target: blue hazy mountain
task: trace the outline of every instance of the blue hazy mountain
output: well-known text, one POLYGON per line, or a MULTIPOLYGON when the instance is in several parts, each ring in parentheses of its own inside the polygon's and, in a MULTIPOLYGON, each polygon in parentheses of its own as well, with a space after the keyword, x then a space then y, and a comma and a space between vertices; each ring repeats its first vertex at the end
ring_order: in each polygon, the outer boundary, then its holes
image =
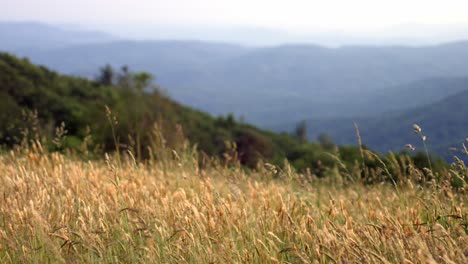
MULTIPOLYGON (((57 37, 43 37, 50 43, 44 42, 42 46, 48 49, 38 48, 32 43, 41 43, 42 35, 30 33, 41 31, 36 29, 23 32, 13 47, 23 47, 19 55, 30 57, 33 62, 43 64, 64 73, 94 78, 104 64, 109 63, 116 67, 127 65, 133 70, 150 72, 156 75, 158 83, 175 99, 183 103, 214 114, 233 113, 257 124, 269 127, 303 119, 315 119, 360 116, 383 113, 393 110, 415 107, 449 96, 449 88, 437 88, 415 95, 410 92, 415 83, 440 78, 454 78, 468 76, 468 42, 459 42, 440 45, 415 47, 395 46, 347 46, 339 48, 329 48, 313 45, 286 45, 274 47, 247 47, 222 43, 194 41, 137 41, 115 40, 104 34, 86 32, 75 35, 76 31, 55 30, 47 26, 46 34, 57 37), (83 35, 98 35, 102 38, 84 38, 83 35), (81 38, 85 43, 68 43, 81 38)), ((1 42, 0 50, 12 51, 11 44, 1 42)), ((32 24, 31 28, 44 26, 32 24)), ((1 40, 6 36, 0 31, 1 40)))
POLYGON ((62 29, 58 27, 36 22, 0 22, 0 36, 1 42, 0 46, 2 50, 16 51, 20 51, 24 49, 29 50, 33 48, 38 49, 46 49, 57 48, 75 44, 107 42, 117 40, 118 38, 106 33, 95 31, 71 30, 62 29))
MULTIPOLYGON (((431 151, 449 160, 457 153, 450 152, 449 148, 454 147, 461 149, 461 145, 468 136, 468 87, 468 78, 460 78, 458 79, 432 79, 423 90, 422 81, 415 84, 414 91, 407 94, 416 95, 420 93, 426 102, 433 101, 437 96, 430 98, 421 94, 426 93, 429 94, 431 90, 446 90, 450 96, 425 105, 397 111, 365 117, 326 119, 307 119, 309 139, 317 139, 320 134, 328 134, 336 144, 344 145, 358 145, 354 123, 358 125, 363 143, 371 148, 381 152, 394 151, 400 151, 404 149, 406 144, 411 144, 422 150, 421 140, 414 134, 412 124, 419 124, 423 130, 423 134, 427 136, 427 143, 431 151)), ((288 130, 292 131, 295 125, 292 123, 281 128, 289 127, 288 130)), ((466 155, 458 153, 459 156, 466 157, 466 155)))

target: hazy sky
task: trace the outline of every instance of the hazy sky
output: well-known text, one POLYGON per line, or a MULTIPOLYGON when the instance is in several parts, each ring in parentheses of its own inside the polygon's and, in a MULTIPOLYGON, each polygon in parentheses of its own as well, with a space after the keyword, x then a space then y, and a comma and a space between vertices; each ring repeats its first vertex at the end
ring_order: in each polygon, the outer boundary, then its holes
POLYGON ((163 0, 0 0, 0 20, 35 20, 54 23, 70 23, 86 25, 107 24, 157 24, 209 26, 252 26, 282 29, 301 32, 308 31, 316 31, 339 30, 353 32, 376 30, 382 29, 396 25, 409 24, 468 24, 468 0, 286 0, 163 0))

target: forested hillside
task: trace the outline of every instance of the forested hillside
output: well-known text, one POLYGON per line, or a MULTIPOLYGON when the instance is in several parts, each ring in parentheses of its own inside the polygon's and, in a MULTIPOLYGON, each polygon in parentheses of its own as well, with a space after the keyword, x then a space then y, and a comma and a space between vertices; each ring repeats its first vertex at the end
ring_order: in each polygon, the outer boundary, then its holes
MULTIPOLYGON (((462 151, 461 143, 463 143, 468 136, 468 92, 468 81, 465 80, 464 86, 466 90, 457 93, 447 98, 434 103, 404 111, 397 111, 371 117, 344 118, 332 120, 308 120, 309 128, 309 136, 313 139, 323 133, 327 134, 338 144, 357 144, 354 122, 358 124, 363 143, 371 148, 384 153, 390 151, 399 151, 405 148, 405 144, 411 144, 422 150, 422 145, 418 137, 414 135, 412 125, 416 123, 420 125, 423 130, 423 134, 427 136, 427 144, 431 152, 444 158, 450 162, 455 154, 459 157, 459 153, 453 152, 453 148, 457 148, 459 152, 462 151)), ((447 90, 451 89, 450 84, 458 83, 460 85, 459 79, 440 83, 439 90, 445 89, 447 90)), ((290 129, 293 130, 293 124, 290 124, 290 129)), ((424 97, 424 93, 420 96, 424 97)))
MULTIPOLYGON (((324 151, 335 151, 333 146, 324 146, 305 142, 304 137, 277 134, 259 129, 235 120, 232 116, 214 118, 207 114, 181 105, 171 100, 152 84, 151 74, 143 73, 135 73, 124 67, 120 70, 115 70, 109 66, 104 67, 96 74, 99 78, 93 81, 82 78, 61 75, 42 66, 35 66, 26 59, 19 59, 11 55, 3 53, 0 58, 0 143, 6 147, 21 143, 25 139, 33 139, 44 136, 53 140, 48 141, 49 147, 57 150, 68 148, 83 151, 82 147, 86 142, 86 150, 112 151, 118 149, 122 151, 130 150, 139 158, 144 158, 155 153, 148 153, 148 146, 160 143, 178 149, 185 143, 183 137, 187 137, 190 142, 197 145, 199 150, 213 156, 223 157, 227 154, 235 156, 242 164, 253 167, 261 159, 281 165, 286 157, 299 169, 315 166, 319 160, 325 165, 333 163, 333 159, 324 151)), ((348 154, 342 159, 352 163, 357 156, 358 148, 340 148, 348 154)))

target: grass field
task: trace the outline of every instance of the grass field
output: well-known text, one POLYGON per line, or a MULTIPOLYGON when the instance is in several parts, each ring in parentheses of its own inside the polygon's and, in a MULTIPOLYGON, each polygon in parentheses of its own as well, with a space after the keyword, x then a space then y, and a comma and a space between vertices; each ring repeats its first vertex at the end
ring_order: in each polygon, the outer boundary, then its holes
POLYGON ((83 161, 75 156, 43 152, 36 150, 11 151, 0 156, 0 263, 7 263, 223 263, 468 263, 468 222, 466 189, 453 189, 450 184, 418 182, 411 179, 394 184, 388 183, 365 185, 359 182, 350 183, 341 177, 339 171, 324 179, 298 174, 286 168, 282 170, 267 164, 260 165, 258 170, 247 172, 238 166, 227 166, 211 161, 200 167, 192 152, 174 153, 171 158, 139 164, 129 156, 120 162, 111 156, 101 161, 83 161))

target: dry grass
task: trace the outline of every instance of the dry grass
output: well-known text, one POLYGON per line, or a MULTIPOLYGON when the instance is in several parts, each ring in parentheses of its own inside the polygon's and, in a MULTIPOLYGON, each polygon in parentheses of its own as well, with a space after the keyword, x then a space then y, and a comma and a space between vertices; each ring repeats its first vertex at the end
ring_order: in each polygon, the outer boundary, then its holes
POLYGON ((105 161, 84 162, 72 157, 59 154, 41 154, 37 151, 11 152, 0 156, 0 263, 71 263, 86 262, 123 263, 328 263, 468 263, 467 195, 448 188, 423 188, 410 184, 399 187, 398 191, 390 184, 367 186, 358 183, 345 186, 333 177, 327 180, 314 180, 307 184, 300 184, 300 175, 286 170, 287 177, 272 180, 274 172, 269 166, 247 174, 238 167, 229 168, 211 163, 200 170, 194 157, 175 155, 171 161, 137 164, 130 158, 118 164, 110 158, 105 161))

